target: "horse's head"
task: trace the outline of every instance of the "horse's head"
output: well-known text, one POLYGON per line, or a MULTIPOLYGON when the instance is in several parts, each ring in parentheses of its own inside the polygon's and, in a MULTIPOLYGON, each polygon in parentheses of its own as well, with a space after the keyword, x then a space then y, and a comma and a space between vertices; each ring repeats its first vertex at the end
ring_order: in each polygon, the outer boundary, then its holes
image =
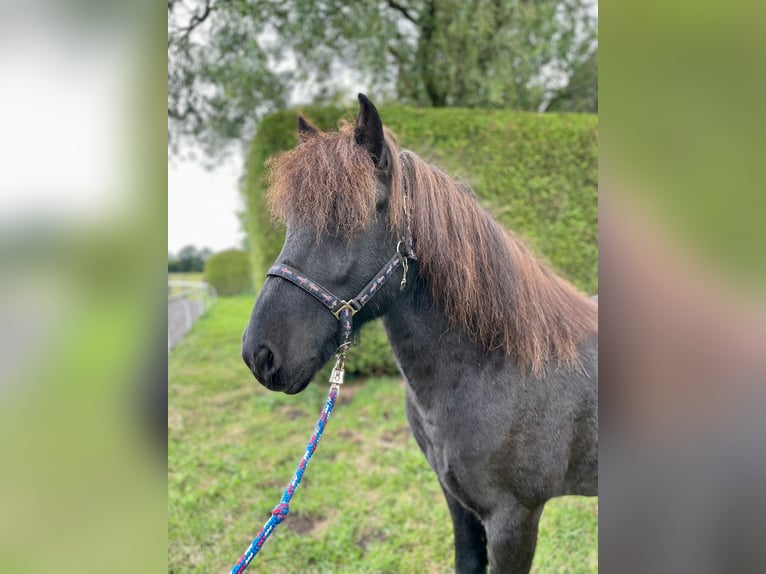
MULTIPOLYGON (((276 262, 300 271, 303 277, 319 284, 343 300, 357 295, 395 253, 402 228, 403 210, 400 175, 394 145, 385 136, 380 116, 371 102, 360 93, 360 107, 355 126, 323 134, 300 117, 298 126, 300 142, 296 148, 271 160, 269 164, 269 203, 276 216, 286 223, 286 240, 276 262)), ((279 277, 269 277, 263 286, 243 337, 242 356, 255 376, 267 389, 294 394, 304 389, 318 370, 333 354, 339 344, 339 323, 327 307, 303 289, 279 277)), ((385 313, 396 297, 399 281, 389 281, 354 318, 354 331, 365 322, 385 313)))

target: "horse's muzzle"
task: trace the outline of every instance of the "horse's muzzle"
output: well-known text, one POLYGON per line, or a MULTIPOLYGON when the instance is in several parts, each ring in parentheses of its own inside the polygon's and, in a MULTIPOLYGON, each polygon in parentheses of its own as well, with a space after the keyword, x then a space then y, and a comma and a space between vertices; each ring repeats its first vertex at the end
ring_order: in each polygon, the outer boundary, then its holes
POLYGON ((280 386, 279 378, 278 374, 281 366, 281 361, 278 353, 275 352, 268 343, 265 343, 254 347, 243 343, 242 353, 242 357, 258 381, 270 390, 283 390, 280 386))

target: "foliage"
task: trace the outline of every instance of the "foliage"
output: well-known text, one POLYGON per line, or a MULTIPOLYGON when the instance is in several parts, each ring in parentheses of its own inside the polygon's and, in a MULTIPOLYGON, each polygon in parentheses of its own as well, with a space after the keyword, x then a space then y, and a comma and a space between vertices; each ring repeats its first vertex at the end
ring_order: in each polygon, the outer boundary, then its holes
MULTIPOLYGON (((471 184, 480 201, 506 227, 519 235, 560 274, 588 293, 598 292, 597 137, 597 116, 518 113, 497 110, 421 109, 392 106, 379 109, 384 121, 399 138, 401 144, 471 184)), ((263 166, 265 158, 296 145, 297 111, 283 111, 264 118, 251 148, 243 188, 246 209, 243 218, 249 241, 254 285, 262 285, 265 272, 276 258, 284 240, 284 233, 272 224, 266 207, 263 166)), ((361 374, 396 373, 380 323, 373 323, 362 332, 361 345, 353 354, 350 370, 361 374)), ((353 110, 306 108, 304 114, 322 129, 333 129, 341 117, 351 117, 353 110)))
POLYGON ((248 254, 243 251, 235 249, 229 249, 213 255, 206 261, 204 273, 205 282, 213 286, 220 295, 224 296, 240 294, 251 290, 251 275, 248 254))
POLYGON ((172 254, 168 253, 168 273, 174 273, 202 272, 207 258, 212 255, 212 251, 208 248, 199 249, 193 245, 187 245, 180 249, 178 255, 174 257, 172 254))
MULTIPOLYGON (((253 304, 249 296, 220 299, 168 356, 168 572, 228 572, 267 518, 299 460, 328 390, 326 384, 312 384, 296 397, 268 391, 254 381, 240 357, 241 334, 253 304)), ((332 572, 338 574, 428 572, 454 572, 451 520, 437 480, 409 432, 404 411, 403 386, 399 379, 380 378, 345 385, 324 436, 291 505, 290 513, 263 548, 251 569, 278 574, 332 572)), ((548 502, 543 513, 533 572, 597 573, 598 538, 597 499, 567 497, 548 502)))
POLYGON ((576 69, 571 76, 567 85, 562 89, 556 92, 546 106, 546 111, 566 112, 571 111, 586 111, 594 113, 598 113, 598 73, 597 50, 576 69))
MULTIPOLYGON (((169 2, 170 39, 168 49, 169 126, 172 143, 187 137, 205 146, 209 154, 224 149, 228 141, 250 141, 260 117, 284 107, 291 91, 297 88, 322 102, 334 101, 339 77, 350 75, 380 96, 385 94, 401 103, 419 106, 493 107, 536 111, 554 89, 584 63, 596 45, 596 23, 588 0, 540 0, 536 1, 460 0, 362 0, 350 3, 344 0, 199 0, 190 4, 169 2)), ((594 87, 590 84, 583 84, 586 96, 594 87)))

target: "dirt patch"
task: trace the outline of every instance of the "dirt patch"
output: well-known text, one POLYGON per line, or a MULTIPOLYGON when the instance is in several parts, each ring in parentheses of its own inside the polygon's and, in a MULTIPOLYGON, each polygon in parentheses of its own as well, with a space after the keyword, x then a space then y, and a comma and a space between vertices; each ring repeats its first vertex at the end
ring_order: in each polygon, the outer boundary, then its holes
POLYGON ((267 480, 256 481, 255 484, 259 489, 266 490, 273 490, 278 491, 285 488, 285 482, 280 480, 275 479, 271 479, 267 480))
POLYGON ((320 536, 326 532, 334 522, 336 515, 334 511, 330 510, 329 515, 319 520, 316 520, 314 524, 314 529, 312 533, 316 537, 320 536))
POLYGON ((285 416, 285 418, 291 421, 301 418, 307 417, 307 413, 300 409, 293 407, 288 407, 280 410, 280 413, 285 416))
POLYGON ((346 405, 352 403, 354 397, 357 391, 361 388, 363 383, 358 383, 354 384, 347 384, 342 387, 337 403, 340 405, 346 405))
POLYGON ((337 432, 338 438, 356 444, 361 444, 364 442, 362 437, 357 433, 353 431, 347 429, 343 429, 337 432))
POLYGON ((388 538, 384 532, 377 529, 363 535, 356 543, 358 547, 365 551, 366 551, 376 542, 385 542, 388 538))
POLYGON ((387 443, 406 443, 411 435, 410 430, 408 426, 402 426, 390 432, 384 432, 380 437, 380 441, 387 443))
POLYGON ((300 513, 292 513, 291 511, 285 520, 284 524, 291 530, 299 534, 306 534, 314 531, 318 523, 322 521, 322 517, 315 517, 308 514, 300 513))
POLYGON ((233 390, 220 393, 211 397, 207 401, 208 403, 217 406, 226 406, 233 403, 236 404, 240 404, 245 400, 249 399, 253 393, 252 387, 244 386, 243 387, 233 390))

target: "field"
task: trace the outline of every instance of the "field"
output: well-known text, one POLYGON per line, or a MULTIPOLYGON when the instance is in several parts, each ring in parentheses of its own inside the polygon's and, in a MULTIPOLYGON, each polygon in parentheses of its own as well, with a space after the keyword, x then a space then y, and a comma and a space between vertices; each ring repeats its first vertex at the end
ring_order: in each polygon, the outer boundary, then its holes
POLYGON ((203 280, 203 272, 190 272, 184 273, 178 272, 180 273, 168 273, 168 280, 201 282, 203 280))
MULTIPOLYGON (((203 282, 203 273, 199 272, 190 272, 186 273, 168 273, 168 281, 203 282)), ((178 285, 168 286, 168 295, 174 295, 180 293, 187 289, 187 287, 178 285)))
MULTIPOLYGON (((251 297, 220 298, 169 355, 168 552, 169 572, 227 573, 270 514, 303 451, 325 397, 327 385, 315 381, 302 393, 293 397, 266 391, 252 376, 240 358, 241 336, 253 304, 251 297)), ((353 381, 345 386, 322 441, 291 504, 290 513, 257 556, 251 570, 275 573, 447 573, 453 571, 451 520, 437 481, 411 436, 404 414, 403 382, 395 378, 353 381)), ((549 502, 543 515, 533 571, 539 573, 597 573, 598 500, 570 497, 549 502)))
MULTIPOLYGON (((198 283, 203 281, 203 273, 199 272, 190 272, 186 273, 168 273, 168 281, 191 282, 198 283)), ((188 287, 180 285, 168 286, 168 294, 176 294, 182 292, 188 288, 188 287)))

